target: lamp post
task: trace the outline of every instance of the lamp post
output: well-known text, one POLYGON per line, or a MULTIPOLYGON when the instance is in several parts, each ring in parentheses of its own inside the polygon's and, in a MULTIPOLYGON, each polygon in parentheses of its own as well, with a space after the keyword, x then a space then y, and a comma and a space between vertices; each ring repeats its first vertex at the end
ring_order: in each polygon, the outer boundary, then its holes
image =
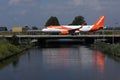
POLYGON ((114 27, 116 26, 113 26, 112 29, 112 44, 114 44, 114 27))
POLYGON ((21 35, 20 37, 20 31, 19 33, 19 44, 21 44, 21 37, 20 39, 21 35))
POLYGON ((112 35, 113 34, 112 40, 112 44, 116 43, 115 42, 115 38, 114 40, 115 34, 114 32, 115 28, 116 26, 117 28, 118 23, 116 21, 115 26, 113 26, 112 30, 113 29, 112 33, 113 31, 112 35))

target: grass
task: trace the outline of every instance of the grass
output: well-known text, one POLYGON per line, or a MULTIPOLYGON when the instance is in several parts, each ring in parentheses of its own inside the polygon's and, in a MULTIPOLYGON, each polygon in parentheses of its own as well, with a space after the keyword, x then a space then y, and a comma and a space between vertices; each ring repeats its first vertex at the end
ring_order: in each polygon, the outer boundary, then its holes
POLYGON ((16 46, 10 43, 9 41, 5 40, 1 40, 0 43, 0 60, 2 60, 9 57, 17 54, 20 53, 25 50, 31 47, 30 45, 20 45, 16 46))
POLYGON ((101 43, 97 44, 99 50, 101 51, 105 54, 113 56, 120 57, 120 44, 108 44, 104 43, 101 43))
POLYGON ((0 40, 0 59, 2 59, 15 54, 21 51, 21 49, 14 45, 10 43, 6 40, 2 40, 1 42, 0 40))

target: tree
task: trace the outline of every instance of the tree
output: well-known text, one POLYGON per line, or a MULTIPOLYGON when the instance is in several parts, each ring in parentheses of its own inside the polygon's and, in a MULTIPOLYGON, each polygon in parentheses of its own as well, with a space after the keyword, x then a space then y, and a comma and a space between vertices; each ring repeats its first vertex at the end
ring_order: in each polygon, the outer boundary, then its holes
POLYGON ((23 26, 23 31, 26 31, 30 29, 29 26, 25 26, 24 28, 23 26))
POLYGON ((82 25, 82 24, 86 25, 87 24, 86 21, 85 21, 83 16, 78 16, 76 17, 75 17, 73 21, 70 25, 82 25))
POLYGON ((19 38, 14 34, 12 37, 11 42, 12 40, 12 44, 17 45, 19 45, 19 38))
POLYGON ((60 25, 58 20, 57 17, 51 16, 46 23, 45 26, 51 26, 49 25, 55 26, 59 26, 60 25))
POLYGON ((38 27, 34 26, 33 25, 32 30, 38 30, 38 27))

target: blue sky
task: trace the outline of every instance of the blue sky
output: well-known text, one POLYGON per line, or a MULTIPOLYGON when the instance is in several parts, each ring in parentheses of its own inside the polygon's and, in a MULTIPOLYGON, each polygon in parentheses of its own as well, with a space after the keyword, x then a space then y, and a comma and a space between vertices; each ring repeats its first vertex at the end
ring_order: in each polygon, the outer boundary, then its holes
POLYGON ((98 17, 102 15, 106 15, 106 19, 105 24, 111 26, 115 25, 115 23, 119 23, 116 25, 120 25, 120 9, 119 11, 120 5, 120 0, 0 0, 0 26, 6 26, 9 28, 11 28, 15 26, 27 26, 25 25, 32 26, 36 26, 39 28, 43 28, 46 22, 50 16, 56 16, 58 19, 60 23, 60 24, 64 25, 69 24, 73 21, 74 17, 79 16, 79 15, 84 16, 88 24, 92 24, 96 21, 98 17))

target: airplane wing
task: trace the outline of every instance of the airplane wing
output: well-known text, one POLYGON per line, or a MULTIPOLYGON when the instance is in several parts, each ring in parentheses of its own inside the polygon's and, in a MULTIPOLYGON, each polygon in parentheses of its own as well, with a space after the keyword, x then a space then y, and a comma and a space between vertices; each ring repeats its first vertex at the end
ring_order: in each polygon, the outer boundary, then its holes
POLYGON ((69 34, 73 35, 77 32, 75 31, 79 31, 76 33, 80 32, 80 30, 84 25, 83 23, 79 28, 68 30, 69 34))
POLYGON ((76 30, 79 30, 79 28, 75 29, 68 30, 69 34, 74 35, 76 30))

